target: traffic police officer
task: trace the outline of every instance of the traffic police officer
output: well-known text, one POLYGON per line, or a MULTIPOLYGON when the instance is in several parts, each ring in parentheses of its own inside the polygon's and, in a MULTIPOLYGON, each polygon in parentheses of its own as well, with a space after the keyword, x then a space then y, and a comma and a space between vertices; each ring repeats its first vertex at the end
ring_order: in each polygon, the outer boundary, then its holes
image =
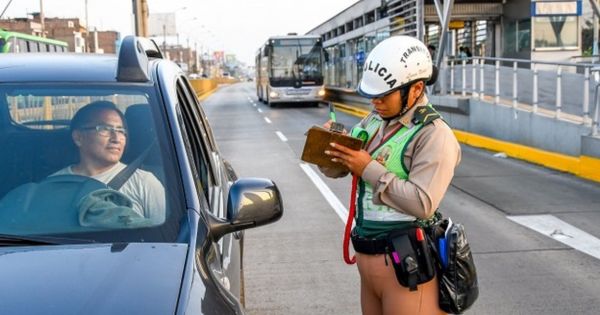
MULTIPOLYGON (((371 100, 374 110, 353 129, 352 133, 367 130, 368 140, 364 150, 353 150, 338 144, 331 144, 331 148, 325 152, 334 161, 345 165, 353 175, 359 177, 358 186, 356 225, 352 234, 361 281, 361 305, 363 314, 443 314, 438 305, 438 288, 437 279, 419 284, 416 291, 399 284, 385 251, 363 250, 356 245, 371 242, 375 245, 380 244, 391 231, 414 226, 418 223, 423 226, 436 217, 436 211, 450 183, 461 156, 460 147, 452 131, 430 104, 425 93, 425 85, 432 81, 433 67, 429 50, 420 40, 406 36, 393 36, 379 43, 367 57, 357 92, 371 100)), ((337 170, 320 168, 322 172, 329 177, 340 177, 348 174, 337 170)), ((324 126, 328 128, 331 122, 327 122, 324 126)))

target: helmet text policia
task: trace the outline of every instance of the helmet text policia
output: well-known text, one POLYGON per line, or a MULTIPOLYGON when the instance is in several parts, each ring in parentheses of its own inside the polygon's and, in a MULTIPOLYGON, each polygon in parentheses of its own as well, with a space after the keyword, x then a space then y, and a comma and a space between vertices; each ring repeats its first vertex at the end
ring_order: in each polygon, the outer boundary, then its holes
POLYGON ((387 94, 395 90, 409 85, 420 80, 427 81, 432 78, 433 66, 431 56, 428 49, 422 42, 415 38, 408 36, 393 36, 379 43, 369 54, 366 59, 361 80, 360 80, 357 91, 361 95, 368 98, 376 98, 387 94))

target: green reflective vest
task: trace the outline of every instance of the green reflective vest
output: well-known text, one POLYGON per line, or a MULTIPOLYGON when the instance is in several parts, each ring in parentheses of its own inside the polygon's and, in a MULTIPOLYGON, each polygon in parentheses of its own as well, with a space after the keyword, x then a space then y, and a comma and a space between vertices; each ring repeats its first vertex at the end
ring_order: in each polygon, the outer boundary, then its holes
MULTIPOLYGON (((417 218, 411 215, 407 214, 385 205, 377 205, 373 203, 373 187, 367 182, 360 179, 358 190, 356 221, 355 233, 362 237, 369 238, 377 238, 382 237, 392 230, 404 228, 412 225, 417 218)), ((407 180, 409 171, 404 164, 404 155, 409 143, 419 131, 427 124, 440 117, 430 104, 416 109, 412 127, 403 126, 393 135, 379 144, 371 154, 372 158, 386 167, 387 170, 395 174, 398 178, 407 180)), ((376 135, 382 123, 381 118, 374 115, 365 124, 369 142, 376 135)))

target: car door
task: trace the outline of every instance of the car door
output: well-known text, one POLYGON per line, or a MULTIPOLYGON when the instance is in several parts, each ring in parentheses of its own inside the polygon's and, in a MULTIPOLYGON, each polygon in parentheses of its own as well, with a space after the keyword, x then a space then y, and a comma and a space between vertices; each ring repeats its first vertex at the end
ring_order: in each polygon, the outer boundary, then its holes
MULTIPOLYGON (((228 221, 227 212, 227 198, 231 182, 226 175, 227 171, 215 145, 204 115, 200 108, 194 92, 185 78, 181 77, 177 83, 177 93, 180 102, 188 136, 193 150, 194 160, 200 176, 202 185, 202 193, 208 201, 210 209, 205 209, 218 218, 228 221)), ((241 294, 241 256, 240 243, 236 238, 234 233, 223 237, 214 245, 215 251, 215 261, 210 264, 216 267, 212 269, 220 279, 223 286, 239 298, 241 294)))

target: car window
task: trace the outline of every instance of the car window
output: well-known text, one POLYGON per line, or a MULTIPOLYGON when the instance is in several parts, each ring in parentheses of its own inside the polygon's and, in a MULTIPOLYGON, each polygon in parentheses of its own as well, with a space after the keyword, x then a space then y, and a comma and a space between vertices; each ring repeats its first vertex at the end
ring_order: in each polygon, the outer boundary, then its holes
MULTIPOLYGON (((217 146, 213 135, 212 130, 200 103, 198 100, 198 98, 190 95, 188 97, 193 105, 192 109, 195 113, 196 116, 200 123, 200 126, 205 137, 208 141, 207 146, 209 146, 213 151, 217 151, 217 146)), ((182 82, 187 88, 188 91, 194 91, 194 90, 188 80, 183 79, 182 82)))
POLYGON ((177 84, 177 93, 180 109, 183 116, 183 121, 185 128, 186 138, 189 142, 188 155, 192 158, 199 182, 206 200, 210 200, 209 193, 210 186, 214 186, 214 174, 210 160, 208 149, 206 146, 205 134, 202 130, 199 123, 192 110, 193 103, 191 103, 190 94, 186 91, 186 87, 179 81, 177 84))
POLYGON ((134 241, 172 241, 176 238, 181 214, 174 210, 181 209, 178 190, 171 187, 179 181, 172 178, 175 167, 164 162, 174 161, 169 148, 171 142, 166 132, 162 106, 151 88, 136 88, 120 86, 92 86, 16 84, 0 88, 0 140, 4 149, 0 152, 0 234, 33 235, 70 235, 93 240, 134 241))

